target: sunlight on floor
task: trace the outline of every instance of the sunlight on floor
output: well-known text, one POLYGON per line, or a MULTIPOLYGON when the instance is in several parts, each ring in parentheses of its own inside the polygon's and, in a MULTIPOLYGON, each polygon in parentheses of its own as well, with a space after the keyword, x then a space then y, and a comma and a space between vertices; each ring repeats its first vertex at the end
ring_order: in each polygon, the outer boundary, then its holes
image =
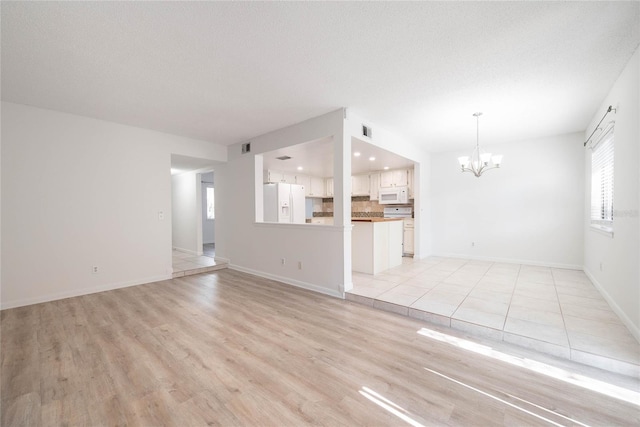
POLYGON ((636 392, 601 381, 567 371, 563 369, 529 359, 510 355, 493 349, 493 348, 432 330, 427 328, 423 328, 416 332, 423 336, 453 345, 457 347, 499 360, 503 361, 512 365, 524 368, 562 381, 621 400, 640 406, 640 393, 636 392))
POLYGON ((415 427, 425 427, 424 425, 416 421, 408 415, 409 413, 408 411, 382 396, 376 392, 368 388, 363 386, 359 393, 369 400, 406 422, 415 427))
MULTIPOLYGON (((514 404, 498 397, 469 385, 433 370, 427 368, 423 368, 432 373, 483 395, 500 402, 513 408, 530 415, 557 426, 562 427, 562 424, 559 424, 547 418, 530 411, 520 406, 514 404)), ((560 414, 512 395, 505 393, 508 396, 533 406, 537 408, 560 417, 579 425, 586 427, 590 427, 589 426, 576 420, 560 414)))

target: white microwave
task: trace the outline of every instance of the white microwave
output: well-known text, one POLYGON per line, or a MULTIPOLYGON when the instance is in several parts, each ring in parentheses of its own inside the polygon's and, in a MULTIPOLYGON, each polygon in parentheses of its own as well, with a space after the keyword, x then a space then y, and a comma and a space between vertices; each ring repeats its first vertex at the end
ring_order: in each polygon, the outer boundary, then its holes
POLYGON ((402 187, 379 188, 379 204, 405 204, 409 203, 408 198, 408 188, 406 186, 402 187))

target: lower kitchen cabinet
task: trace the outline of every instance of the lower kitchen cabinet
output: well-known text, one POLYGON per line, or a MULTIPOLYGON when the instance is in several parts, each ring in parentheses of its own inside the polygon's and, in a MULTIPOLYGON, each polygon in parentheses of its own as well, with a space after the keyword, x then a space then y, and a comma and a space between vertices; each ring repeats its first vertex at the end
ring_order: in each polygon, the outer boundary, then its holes
POLYGON ((412 228, 410 229, 405 229, 403 233, 404 234, 403 243, 403 253, 409 255, 413 255, 414 253, 414 229, 412 228))
POLYGON ((381 221, 379 222, 353 222, 352 239, 352 270, 358 272, 370 274, 376 274, 388 269, 398 266, 402 264, 402 253, 403 221, 381 221))
POLYGON ((412 218, 410 219, 404 219, 403 224, 403 253, 407 255, 414 255, 414 219, 412 218))

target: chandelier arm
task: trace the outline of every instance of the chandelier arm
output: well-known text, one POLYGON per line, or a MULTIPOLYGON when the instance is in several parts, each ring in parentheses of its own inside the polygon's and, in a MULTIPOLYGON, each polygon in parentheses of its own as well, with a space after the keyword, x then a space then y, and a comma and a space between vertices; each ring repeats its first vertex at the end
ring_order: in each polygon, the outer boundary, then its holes
POLYGON ((494 156, 490 158, 491 153, 485 153, 483 156, 479 144, 479 116, 483 114, 481 112, 477 112, 472 115, 476 117, 476 145, 475 149, 470 157, 460 157, 459 159, 462 172, 472 172, 476 177, 480 177, 487 170, 500 168, 500 163, 503 156, 501 155, 494 156), (498 164, 494 164, 494 159, 497 158, 498 164), (482 158, 487 157, 486 161, 482 158), (468 165, 465 167, 465 163, 468 165))

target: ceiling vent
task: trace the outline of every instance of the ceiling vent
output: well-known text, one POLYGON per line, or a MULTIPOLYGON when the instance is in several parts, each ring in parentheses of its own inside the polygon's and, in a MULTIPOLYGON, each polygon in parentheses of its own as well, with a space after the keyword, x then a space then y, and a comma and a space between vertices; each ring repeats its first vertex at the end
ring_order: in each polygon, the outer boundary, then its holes
POLYGON ((282 160, 288 160, 292 158, 289 156, 284 155, 279 157, 278 157, 275 159, 282 160))
POLYGON ((250 152, 251 148, 251 143, 249 142, 247 143, 242 144, 242 154, 245 154, 250 152))
POLYGON ((369 127, 365 125, 362 125, 362 130, 363 136, 370 138, 372 138, 372 129, 369 127))

